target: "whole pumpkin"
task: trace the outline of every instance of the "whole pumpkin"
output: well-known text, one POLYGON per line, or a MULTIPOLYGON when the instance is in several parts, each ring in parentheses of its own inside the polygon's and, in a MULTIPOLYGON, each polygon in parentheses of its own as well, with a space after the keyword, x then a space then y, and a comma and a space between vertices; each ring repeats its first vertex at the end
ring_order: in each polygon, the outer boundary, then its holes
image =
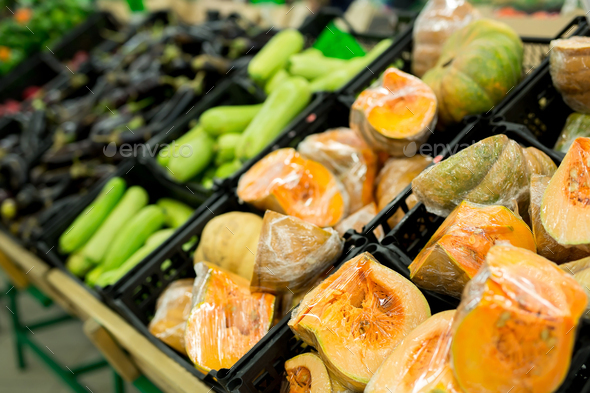
POLYGON ((435 67, 424 74, 423 81, 431 87, 437 96, 439 121, 441 128, 461 121, 466 115, 485 113, 501 101, 505 96, 519 81, 522 73, 523 45, 518 35, 506 24, 489 19, 478 19, 452 34, 442 49, 442 53, 435 67))

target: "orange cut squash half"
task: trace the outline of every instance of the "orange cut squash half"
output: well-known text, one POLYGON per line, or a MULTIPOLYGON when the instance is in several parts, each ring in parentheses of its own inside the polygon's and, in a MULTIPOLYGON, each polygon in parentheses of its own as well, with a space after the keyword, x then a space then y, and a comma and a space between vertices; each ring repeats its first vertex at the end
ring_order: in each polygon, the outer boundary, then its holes
POLYGON ((230 368, 244 355, 267 333, 273 320, 275 301, 275 295, 263 293, 249 293, 249 282, 245 279, 207 262, 200 262, 195 265, 196 278, 193 289, 193 306, 187 324, 185 334, 185 345, 187 354, 197 369, 205 374, 212 370, 218 370, 222 368, 230 368))
POLYGON ((395 68, 389 68, 383 74, 378 85, 364 90, 357 98, 352 107, 350 118, 350 125, 353 130, 361 135, 374 150, 385 151, 394 157, 404 157, 404 152, 410 149, 415 153, 417 147, 425 142, 434 131, 436 123, 437 99, 432 89, 418 78, 395 68))
POLYGON ((316 161, 322 164, 336 175, 346 189, 350 199, 349 212, 355 212, 373 201, 373 191, 375 179, 377 173, 378 157, 362 138, 349 128, 330 129, 324 132, 308 136, 299 144, 297 150, 302 156, 316 161))
POLYGON ((348 214, 348 196, 342 185, 333 173, 323 165, 315 161, 303 158, 298 152, 291 148, 284 148, 272 152, 252 166, 240 179, 237 190, 238 196, 244 201, 262 210, 270 210, 296 217, 321 227, 334 226, 348 214))
POLYGON ((315 347, 328 368, 343 385, 352 390, 361 392, 379 366, 404 337, 413 329, 430 316, 430 308, 420 290, 402 276, 378 263, 371 254, 365 252, 345 263, 333 274, 307 294, 293 314, 289 323, 290 328, 307 343, 315 347))
POLYGON ((541 207, 541 218, 543 226, 549 235, 562 245, 590 245, 590 138, 579 137, 575 140, 548 185, 543 196, 541 207))
POLYGON ((479 205, 463 201, 445 220, 409 267, 411 280, 422 288, 460 298, 466 284, 479 270, 484 261, 488 251, 496 242, 505 241, 515 246, 525 248, 532 251, 536 251, 536 247, 532 232, 523 220, 518 217, 508 208, 496 205, 488 206, 479 205))
POLYGON ((287 380, 289 383, 289 393, 332 393, 332 385, 328 371, 320 358, 315 353, 304 353, 286 361, 285 364, 285 370, 287 374, 287 380))
POLYGON ((463 393, 454 377, 450 364, 450 350, 452 334, 452 328, 455 310, 449 310, 434 315, 421 324, 408 334, 383 363, 367 385, 364 393, 463 393))
POLYGON ((463 391, 473 393, 505 392, 518 393, 552 393, 560 386, 569 368, 578 322, 586 307, 587 301, 585 292, 572 276, 560 270, 558 266, 531 251, 507 245, 496 245, 489 250, 485 264, 479 272, 467 285, 454 322, 451 350, 451 364, 456 378, 463 391))

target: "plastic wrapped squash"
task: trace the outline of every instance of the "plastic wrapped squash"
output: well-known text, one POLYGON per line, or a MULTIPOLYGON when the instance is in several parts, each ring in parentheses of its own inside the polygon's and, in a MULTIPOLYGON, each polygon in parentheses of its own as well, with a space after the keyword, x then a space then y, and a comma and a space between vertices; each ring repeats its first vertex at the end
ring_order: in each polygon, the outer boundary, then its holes
POLYGON ((559 39, 551 41, 550 45, 551 49, 550 58, 550 72, 553 84, 561 94, 564 101, 570 108, 577 112, 590 114, 590 70, 587 65, 590 64, 590 37, 575 36, 565 39, 559 39))
POLYGON ((433 131, 436 124, 437 99, 431 88, 419 79, 395 68, 389 68, 383 74, 378 82, 373 86, 361 92, 353 104, 350 116, 350 126, 356 132, 376 151, 384 151, 395 157, 403 157, 405 152, 409 149, 414 151, 427 140, 433 131))
POLYGON ((378 263, 370 253, 363 253, 342 265, 337 271, 306 295, 297 309, 293 311, 289 324, 292 330, 308 344, 315 347, 329 370, 348 388, 358 392, 362 391, 373 374, 388 355, 407 334, 430 316, 430 309, 422 293, 407 279, 378 263))
POLYGON ((262 210, 270 210, 300 218, 321 227, 334 226, 347 215, 349 203, 348 194, 336 176, 326 167, 318 162, 303 158, 298 152, 291 148, 283 148, 269 154, 255 164, 240 178, 237 189, 238 196, 243 200, 262 210))
POLYGON ((443 46, 452 33, 474 20, 480 17, 479 13, 469 2, 461 0, 429 0, 420 13, 415 21, 413 33, 412 70, 413 74, 419 77, 435 66, 441 54, 443 46))
POLYGON ((172 282, 162 293, 157 301, 155 314, 148 327, 149 331, 156 337, 176 350, 184 354, 186 353, 184 339, 186 323, 188 319, 191 309, 192 291, 194 279, 190 278, 186 279, 182 279, 172 282))
POLYGON ((373 191, 378 162, 376 154, 367 145, 355 132, 348 128, 339 128, 308 136, 299 144, 297 149, 300 154, 306 158, 319 162, 335 174, 345 187, 349 197, 349 211, 355 212, 373 201, 373 191))
POLYGON ((515 246, 524 248, 532 251, 536 251, 535 241, 529 227, 509 209, 503 206, 481 206, 464 201, 448 216, 429 241, 409 266, 411 280, 422 288, 460 298, 464 288, 468 281, 476 275, 484 261, 488 251, 496 242, 508 242, 515 246))
POLYGON ((364 393, 387 393, 391 392, 402 393, 463 393, 454 377, 450 364, 450 350, 455 309, 433 315, 413 330, 392 352, 379 368, 365 389, 364 393))
POLYGON ((547 233, 541 221, 541 204, 544 193, 551 179, 549 176, 533 175, 531 179, 530 190, 530 197, 529 214, 531 221, 531 226, 537 247, 538 254, 558 264, 572 261, 590 256, 590 251, 583 247, 570 246, 570 247, 561 245, 547 233))
POLYGON ((485 263, 478 273, 467 285, 455 319, 451 350, 451 361, 455 376, 463 391, 474 393, 505 392, 523 393, 527 392, 544 393, 554 392, 560 386, 569 368, 576 334, 575 329, 586 307, 587 301, 585 292, 575 279, 561 270, 553 263, 531 251, 506 245, 496 245, 489 250, 485 263))
MULTIPOLYGON (((338 224, 335 228, 342 237, 349 229, 354 229, 356 232, 361 233, 363 229, 378 213, 375 203, 371 201, 371 203, 350 215, 338 224)), ((374 233, 378 240, 383 239, 384 234, 382 229, 380 226, 374 229, 374 233)))
POLYGON ((447 216, 463 200, 486 205, 501 205, 514 209, 518 202, 528 198, 529 172, 526 159, 522 149, 516 142, 501 134, 484 139, 462 150, 432 167, 425 170, 412 181, 413 190, 418 199, 423 202, 429 212, 442 216, 447 216))
POLYGON ((576 138, 581 137, 590 137, 590 115, 577 113, 573 113, 568 116, 565 125, 553 149, 565 153, 566 153, 576 138))
POLYGON ((267 210, 264 216, 260 237, 256 254, 256 260, 250 286, 252 292, 289 293, 296 295, 309 289, 319 275, 330 268, 342 254, 343 242, 337 232, 331 228, 323 229, 295 217, 285 215, 267 210))
POLYGON ((187 353, 196 368, 206 374, 212 370, 218 370, 222 368, 230 368, 258 342, 267 332, 272 325, 275 302, 275 295, 263 293, 250 293, 248 280, 208 263, 200 262, 195 265, 196 277, 193 288, 192 309, 186 326, 185 337, 185 345, 187 353))

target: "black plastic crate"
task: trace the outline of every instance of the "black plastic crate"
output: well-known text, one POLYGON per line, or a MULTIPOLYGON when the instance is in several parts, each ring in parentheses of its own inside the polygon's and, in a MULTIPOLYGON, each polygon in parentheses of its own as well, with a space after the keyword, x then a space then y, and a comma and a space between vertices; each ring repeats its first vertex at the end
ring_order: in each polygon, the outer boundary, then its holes
MULTIPOLYGON (((287 315, 277 326, 272 335, 253 357, 242 363, 236 373, 226 376, 225 383, 227 391, 234 393, 268 393, 280 391, 281 385, 285 379, 284 368, 285 361, 301 353, 308 352, 311 348, 298 339, 287 325, 291 315, 287 315)), ((367 243, 366 237, 356 237, 357 247, 344 256, 335 271, 345 262, 365 252, 369 252, 383 265, 397 272, 400 261, 398 256, 387 248, 375 243, 367 243)), ((432 314, 447 310, 456 308, 459 302, 455 299, 434 296, 427 291, 422 291, 431 309, 432 314)))
MULTIPOLYGON (((95 199, 107 182, 113 177, 117 176, 123 178, 127 184, 127 188, 134 185, 142 186, 148 193, 150 205, 154 203, 159 199, 165 197, 176 199, 195 208, 194 217, 204 208, 196 198, 191 198, 184 192, 180 192, 177 188, 164 186, 152 175, 149 169, 134 160, 126 160, 121 163, 114 174, 106 177, 93 186, 91 190, 71 206, 57 219, 46 228, 42 236, 35 243, 37 253, 51 265, 65 271, 98 299, 103 300, 112 292, 113 286, 108 286, 104 288, 91 288, 85 285, 81 280, 70 273, 65 267, 67 256, 59 251, 59 238, 80 213, 95 199)), ((145 258, 138 266, 142 265, 154 255, 161 246, 145 258)), ((134 268, 118 281, 121 282, 126 280, 133 274, 134 268)), ((174 236, 182 231, 182 227, 177 229, 174 236)), ((185 225, 191 220, 189 219, 185 225)))
MULTIPOLYGON (((355 97, 363 90, 368 87, 389 67, 394 66, 407 73, 411 73, 411 69, 413 40, 412 34, 413 30, 413 24, 410 24, 403 33, 398 36, 392 46, 377 59, 364 71, 346 85, 342 90, 342 94, 355 97)), ((580 35, 588 29, 586 21, 584 17, 576 17, 554 38, 521 37, 524 45, 523 72, 523 78, 519 84, 512 89, 508 91, 507 96, 503 101, 503 103, 508 101, 513 97, 527 84, 534 74, 533 70, 543 63, 544 59, 548 56, 550 48, 550 41, 557 38, 568 37, 574 35, 580 35)), ((500 104, 496 106, 499 108, 502 104, 500 104)))
MULTIPOLYGON (((245 355, 230 369, 214 370, 206 375, 197 370, 188 359, 165 344, 150 333, 147 326, 154 314, 157 300, 160 295, 171 282, 181 278, 195 277, 193 254, 197 247, 199 238, 207 223, 215 216, 234 211, 241 211, 253 213, 263 216, 263 212, 239 201, 237 197, 228 193, 216 193, 201 207, 199 215, 183 228, 182 233, 175 236, 167 244, 156 251, 148 262, 137 266, 131 277, 127 276, 118 283, 116 289, 108 295, 114 308, 132 325, 165 354, 181 364, 185 369, 198 378, 206 382, 217 391, 224 391, 223 386, 231 380, 233 376, 239 373, 242 365, 249 364, 256 355, 260 348, 273 341, 280 324, 275 326, 245 355), (196 238, 197 242, 188 249, 182 248, 185 244, 196 238)), ((359 247, 365 243, 366 239, 348 232, 344 249, 345 253, 355 247, 359 247)))

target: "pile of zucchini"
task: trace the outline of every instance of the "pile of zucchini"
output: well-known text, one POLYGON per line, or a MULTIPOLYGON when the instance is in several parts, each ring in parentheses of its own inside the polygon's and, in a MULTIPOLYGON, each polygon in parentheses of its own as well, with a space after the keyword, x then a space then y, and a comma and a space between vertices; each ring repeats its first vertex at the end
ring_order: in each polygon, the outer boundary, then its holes
POLYGON ((116 282, 173 234, 175 229, 183 224, 194 213, 192 208, 176 200, 165 198, 159 199, 156 204, 149 204, 149 196, 145 189, 139 186, 127 187, 125 180, 119 177, 115 177, 108 181, 94 201, 80 214, 59 238, 59 251, 69 255, 66 265, 67 269, 78 277, 84 277, 87 285, 105 287, 116 282))

